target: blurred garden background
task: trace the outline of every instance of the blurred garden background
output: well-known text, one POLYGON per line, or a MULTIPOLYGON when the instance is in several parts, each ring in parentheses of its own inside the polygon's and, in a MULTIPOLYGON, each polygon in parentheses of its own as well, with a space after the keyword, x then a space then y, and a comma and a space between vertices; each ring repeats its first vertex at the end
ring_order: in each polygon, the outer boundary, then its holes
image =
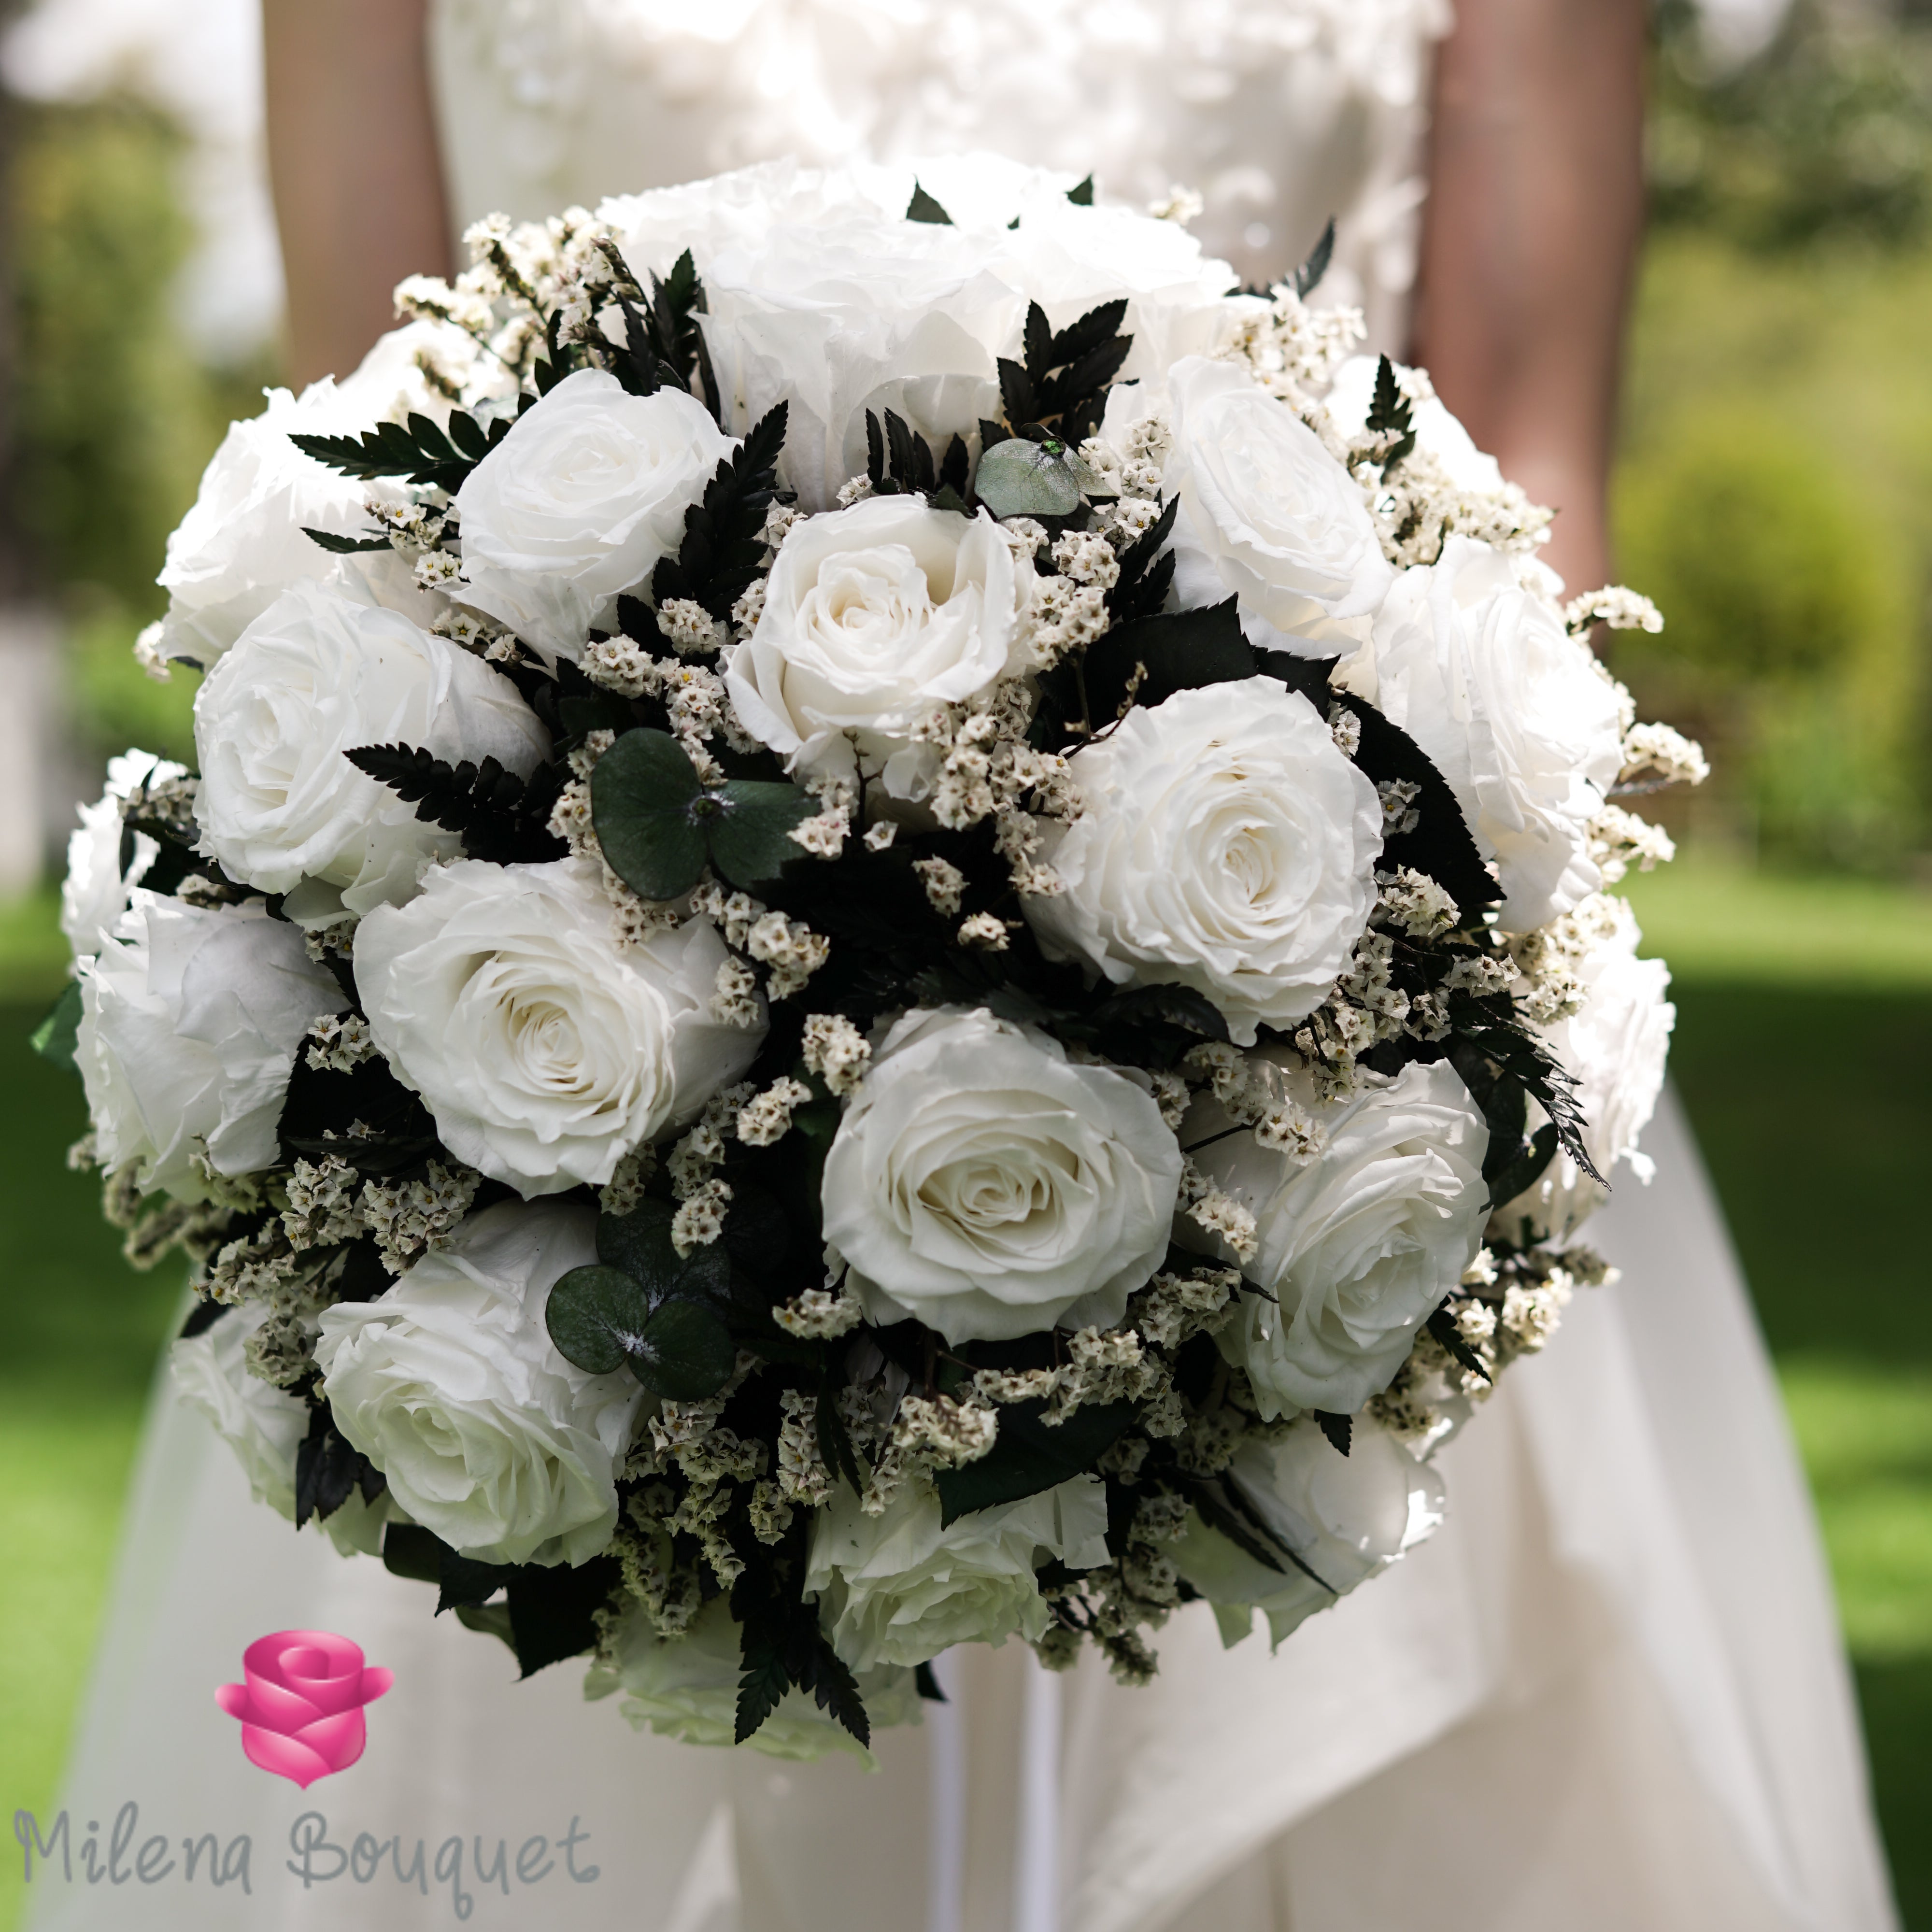
MULTIPOLYGON (((1818 1501, 1865 1714, 1881 1812, 1907 1924, 1932 1932, 1932 1281, 1924 1226, 1932 1156, 1932 4, 1798 0, 1766 40, 1772 14, 1694 13, 1670 0, 1658 14, 1650 145, 1654 224, 1636 303, 1616 514, 1622 575, 1666 611, 1662 636, 1618 638, 1615 661, 1643 709, 1701 736, 1718 768, 1707 788, 1666 808, 1683 860, 1633 889, 1651 946, 1671 959, 1680 1011, 1674 1066, 1742 1248, 1818 1501)), ((179 1284, 131 1274, 62 1152, 85 1124, 77 1088, 28 1053, 25 1035, 62 983, 67 958, 54 920, 59 829, 105 755, 131 744, 189 755, 189 680, 151 683, 129 655, 134 634, 161 607, 152 582, 164 542, 230 417, 254 412, 275 367, 264 208, 210 188, 210 153, 248 136, 194 96, 223 70, 176 46, 172 74, 148 53, 60 59, 28 35, 9 48, 0 113, 0 676, 47 699, 0 716, 0 823, 38 826, 0 856, 0 1295, 6 1312, 0 1379, 0 1802, 47 1810, 87 1663, 143 1401, 179 1284)), ((0 1932, 13 1925, 21 1887, 0 1880, 0 1932)), ((253 0, 206 0, 232 23, 253 0)))

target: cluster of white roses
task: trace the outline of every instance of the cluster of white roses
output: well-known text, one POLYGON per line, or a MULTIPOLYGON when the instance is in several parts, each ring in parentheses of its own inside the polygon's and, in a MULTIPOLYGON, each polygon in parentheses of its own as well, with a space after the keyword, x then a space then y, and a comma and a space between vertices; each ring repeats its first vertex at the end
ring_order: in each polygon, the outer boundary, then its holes
POLYGON ((142 652, 198 667, 196 775, 130 752, 74 838, 64 915, 78 963, 68 1018, 112 1213, 142 1258, 185 1247, 204 1300, 176 1354, 180 1385, 242 1454, 260 1498, 416 1575, 536 1665, 593 1648, 593 1682, 658 1730, 808 1756, 916 1714, 919 1670, 949 1644, 1019 1635, 1058 1664, 1091 1639, 1130 1678, 1154 1668, 1144 1633, 1204 1597, 1234 1642, 1261 1609, 1276 1640, 1431 1533, 1444 1507, 1430 1455, 1603 1266, 1571 1240, 1655 1100, 1672 1016, 1615 880, 1668 844, 1611 800, 1620 782, 1702 775, 1695 747, 1635 718, 1581 632, 1654 615, 1625 592, 1562 605, 1535 548, 1546 518, 1508 486, 1412 372, 1349 356, 1358 325, 1289 289, 1246 296, 1174 226, 1099 206, 1059 179, 980 156, 904 176, 758 169, 524 228, 481 224, 466 274, 398 290, 408 320, 362 367, 234 428, 167 554, 170 611, 142 652))

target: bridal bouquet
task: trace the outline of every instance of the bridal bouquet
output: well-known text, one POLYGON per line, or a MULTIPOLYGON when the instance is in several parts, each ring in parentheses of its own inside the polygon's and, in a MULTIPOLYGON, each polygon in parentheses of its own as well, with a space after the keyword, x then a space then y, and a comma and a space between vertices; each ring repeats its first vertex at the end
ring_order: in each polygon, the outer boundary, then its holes
POLYGON ((1548 519, 1480 456, 1417 371, 1352 356, 1360 320, 1306 304, 1322 260, 1270 293, 1240 292, 1174 223, 1094 204, 1090 188, 980 156, 900 176, 760 169, 524 226, 483 222, 459 280, 404 283, 402 326, 358 370, 233 428, 167 553, 170 610, 140 651, 198 669, 196 773, 130 752, 74 836, 64 908, 76 978, 39 1038, 84 1078, 108 1208, 138 1261, 184 1248, 198 1294, 175 1365, 271 1506, 438 1588, 438 1606, 511 1642, 525 1671, 590 1652, 592 1682, 660 1731, 808 1757, 914 1716, 946 1647, 1018 1635, 1058 1667, 1090 1641, 1131 1682, 1155 1669, 1148 1634, 1195 1598, 1238 1641, 1260 1611, 1275 1641, 1431 1534, 1444 1508, 1432 1454, 1604 1265, 1572 1239, 1649 1117, 1672 1016, 1614 881, 1670 848, 1614 798, 1702 771, 1695 746, 1634 716, 1586 634, 1656 614, 1618 590, 1570 602, 1536 555, 1548 519))

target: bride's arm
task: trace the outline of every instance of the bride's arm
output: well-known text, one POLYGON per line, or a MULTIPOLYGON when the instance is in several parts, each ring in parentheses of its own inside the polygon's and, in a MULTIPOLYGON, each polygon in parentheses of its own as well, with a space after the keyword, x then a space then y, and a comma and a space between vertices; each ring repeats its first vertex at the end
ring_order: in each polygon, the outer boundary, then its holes
POLYGON ((428 67, 425 0, 262 0, 268 163, 285 268, 290 377, 298 386, 326 373, 346 374, 393 321, 393 286, 410 272, 440 272, 449 262, 450 242, 428 67))
POLYGON ((1642 0, 1456 0, 1456 26, 1439 56, 1417 327, 1417 359, 1429 369, 1442 398, 1532 498, 1561 509, 1546 558, 1576 591, 1595 587, 1609 575, 1605 506, 1625 309, 1643 212, 1641 151, 1646 10, 1642 0))

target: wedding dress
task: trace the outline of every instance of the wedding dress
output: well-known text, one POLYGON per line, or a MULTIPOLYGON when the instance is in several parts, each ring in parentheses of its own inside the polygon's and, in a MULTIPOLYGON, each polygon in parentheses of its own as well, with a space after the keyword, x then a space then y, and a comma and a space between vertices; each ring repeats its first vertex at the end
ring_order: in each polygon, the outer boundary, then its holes
MULTIPOLYGON (((1225 1652, 1204 1605, 1169 1624, 1151 1688, 1122 1689, 1088 1652, 1069 1679, 1048 1678, 1018 1643, 942 1659, 950 1701, 878 1739, 878 1775, 843 1759, 805 1766, 634 1734, 610 1706, 584 1706, 575 1666, 519 1684, 501 1646, 430 1619, 427 1592, 251 1505, 242 1474, 200 1418, 158 1394, 134 1490, 120 1573, 65 1798, 75 1838, 137 1804, 128 1834, 250 1836, 253 1886, 44 1880, 33 1890, 32 1932, 398 1930, 464 1916, 478 1925, 701 1932, 1372 1932, 1425 1922, 1442 1932, 1882 1932, 1896 1923, 1868 1806, 1861 1744, 1808 1502, 1735 1262, 1688 1131, 1668 1095, 1646 1140, 1659 1174, 1647 1190, 1627 1173, 1591 1236, 1624 1270, 1619 1285, 1580 1294, 1548 1350, 1512 1369, 1474 1424, 1442 1454, 1450 1519, 1436 1538, 1270 1654, 1260 1636, 1225 1652), (306 1793, 248 1766, 213 1696, 255 1636, 287 1627, 340 1631, 395 1675, 359 1764, 306 1793), (534 1883, 490 1861, 542 1834, 534 1883), (376 1852, 331 1878, 364 1832, 376 1852)), ((496 207, 521 217, 792 152, 806 160, 984 146, 1075 170, 1136 200, 1196 187, 1203 241, 1255 280, 1282 273, 1338 213, 1337 266, 1327 292, 1363 302, 1376 346, 1399 347, 1414 257, 1420 108, 1440 0, 440 0, 432 28, 454 212, 460 222, 496 207)))

